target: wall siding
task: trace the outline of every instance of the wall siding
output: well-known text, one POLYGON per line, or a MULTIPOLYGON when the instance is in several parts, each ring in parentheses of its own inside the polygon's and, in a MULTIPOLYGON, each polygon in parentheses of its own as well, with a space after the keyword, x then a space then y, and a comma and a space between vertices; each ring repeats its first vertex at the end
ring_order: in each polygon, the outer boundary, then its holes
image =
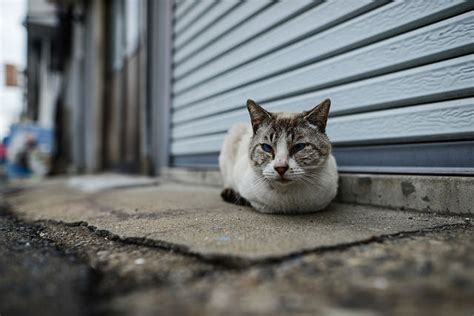
POLYGON ((271 111, 300 111, 308 109, 328 97, 333 101, 327 132, 334 145, 334 151, 341 171, 358 171, 358 163, 346 159, 364 149, 373 154, 370 163, 359 162, 360 169, 382 172, 410 172, 465 173, 474 173, 474 157, 465 157, 458 169, 451 158, 453 149, 463 153, 473 151, 474 126, 474 2, 453 0, 437 1, 328 1, 218 1, 204 0, 190 5, 191 0, 182 0, 176 7, 174 19, 174 39, 171 130, 171 160, 176 166, 215 166, 217 156, 227 129, 235 123, 249 121, 244 102, 251 97, 271 111), (428 148, 440 158, 435 162, 420 154, 408 159, 406 153, 415 144, 428 148), (384 149, 392 155, 398 150, 403 159, 382 161, 384 149))

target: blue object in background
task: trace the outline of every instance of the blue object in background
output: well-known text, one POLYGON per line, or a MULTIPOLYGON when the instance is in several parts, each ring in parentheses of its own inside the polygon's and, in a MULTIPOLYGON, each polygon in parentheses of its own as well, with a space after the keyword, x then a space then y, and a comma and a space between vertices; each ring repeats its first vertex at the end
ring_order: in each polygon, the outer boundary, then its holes
MULTIPOLYGON (((36 140, 37 147, 42 149, 43 151, 48 152, 53 156, 54 146, 54 133, 53 129, 44 128, 30 123, 27 124, 23 123, 12 125, 10 129, 10 133, 7 138, 6 142, 7 148, 7 153, 10 144, 17 134, 26 133, 33 135, 36 140)), ((28 177, 32 175, 32 172, 29 168, 15 164, 7 160, 6 167, 6 171, 7 177, 11 179, 28 177)))

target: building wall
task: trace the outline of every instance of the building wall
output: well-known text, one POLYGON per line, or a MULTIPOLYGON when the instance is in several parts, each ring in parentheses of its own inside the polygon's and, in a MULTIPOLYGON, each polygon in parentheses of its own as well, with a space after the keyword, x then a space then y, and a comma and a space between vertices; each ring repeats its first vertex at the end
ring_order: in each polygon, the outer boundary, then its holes
POLYGON ((84 112, 83 116, 84 122, 84 145, 85 163, 86 171, 91 172, 101 171, 103 167, 103 132, 104 100, 105 50, 105 25, 104 21, 105 15, 105 3, 100 1, 86 1, 85 9, 84 52, 84 101, 83 106, 84 112))
POLYGON ((173 166, 215 167, 219 150, 227 129, 235 123, 249 121, 244 102, 250 97, 271 111, 300 111, 309 109, 327 97, 332 99, 331 115, 328 124, 328 134, 334 145, 334 152, 341 171, 361 172, 474 173, 474 44, 474 2, 470 1, 350 1, 248 1, 244 2, 203 0, 197 1, 187 0, 175 3, 173 33, 171 160, 173 166))
POLYGON ((78 172, 94 172, 106 170, 116 170, 133 172, 146 171, 146 161, 143 157, 148 153, 145 147, 150 143, 146 139, 147 128, 141 128, 147 116, 145 109, 147 105, 146 92, 146 80, 147 76, 146 33, 147 20, 145 15, 147 2, 143 0, 114 0, 105 2, 101 1, 84 0, 71 2, 57 2, 49 5, 55 9, 40 19, 34 15, 28 20, 29 42, 28 58, 29 86, 29 118, 49 127, 54 127, 58 136, 58 155, 61 162, 61 172, 68 170, 78 172), (57 21, 49 24, 44 28, 44 21, 57 21))
POLYGON ((147 68, 142 66, 147 57, 144 53, 146 49, 146 44, 143 40, 146 36, 146 20, 145 16, 146 6, 146 1, 121 0, 108 1, 107 14, 107 67, 105 80, 106 84, 105 88, 106 98, 104 106, 105 110, 104 125, 104 168, 132 172, 147 171, 143 157, 146 153, 145 147, 146 130, 140 127, 145 124, 142 113, 145 109, 147 103, 142 101, 141 95, 147 94, 141 90, 141 86, 145 84, 147 68))
MULTIPOLYGON (((53 26, 50 32, 61 35, 54 38, 59 43, 70 42, 70 48, 61 50, 69 53, 62 59, 64 65, 59 63, 54 73, 51 67, 47 68, 46 75, 59 74, 63 84, 53 86, 61 89, 52 90, 52 85, 46 86, 39 75, 31 76, 30 85, 36 89, 29 89, 31 119, 38 121, 43 113, 54 105, 53 113, 47 117, 55 118, 56 130, 60 135, 60 158, 63 172, 67 170, 78 172, 95 172, 105 170, 117 170, 135 172, 141 171, 143 148, 141 124, 143 108, 146 104, 140 95, 147 93, 139 90, 146 77, 146 68, 142 66, 147 56, 142 53, 146 51, 145 33, 146 19, 143 18, 147 1, 117 0, 107 2, 84 0, 58 6, 58 11, 65 15, 64 24, 53 26), (43 102, 35 101, 51 94, 53 91, 55 96, 43 102)), ((30 49, 28 54, 30 61, 29 72, 33 74, 39 73, 38 67, 45 58, 38 50, 30 49)), ((39 48, 49 43, 47 38, 38 38, 39 48)))
MULTIPOLYGON (((67 152, 66 157, 62 157, 66 164, 74 171, 78 172, 86 170, 85 155, 85 139, 84 135, 85 127, 84 107, 85 97, 85 73, 84 69, 85 61, 85 26, 82 19, 76 18, 71 24, 71 44, 70 55, 66 63, 64 74, 64 97, 62 105, 64 108, 62 121, 64 137, 65 146, 68 147, 64 150, 67 152)), ((75 7, 77 17, 85 15, 83 5, 75 7)))

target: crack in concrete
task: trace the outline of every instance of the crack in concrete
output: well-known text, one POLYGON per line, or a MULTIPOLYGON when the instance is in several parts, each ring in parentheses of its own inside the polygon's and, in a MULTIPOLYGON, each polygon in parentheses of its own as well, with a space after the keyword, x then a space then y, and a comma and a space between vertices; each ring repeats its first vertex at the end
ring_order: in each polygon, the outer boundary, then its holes
POLYGON ((376 243, 382 243, 389 240, 409 238, 416 236, 423 236, 429 233, 458 228, 467 227, 472 225, 469 219, 466 219, 464 223, 449 224, 439 225, 427 228, 411 231, 403 231, 391 234, 385 234, 361 240, 329 246, 320 246, 312 248, 303 249, 280 256, 271 256, 255 259, 232 255, 210 254, 204 254, 190 250, 188 246, 169 242, 142 237, 122 237, 118 235, 91 225, 84 221, 74 222, 67 222, 48 219, 35 221, 34 223, 46 223, 71 227, 84 226, 99 237, 106 237, 111 240, 125 244, 154 248, 175 253, 176 254, 196 259, 204 263, 213 265, 220 268, 228 270, 244 270, 253 267, 278 264, 304 256, 312 254, 321 254, 336 251, 343 251, 354 247, 376 243))
MULTIPOLYGON (((88 294, 82 302, 94 315, 113 314, 124 309, 130 314, 136 314, 144 306, 157 314, 210 314, 214 295, 224 293, 228 299, 227 312, 241 312, 239 303, 248 306, 247 297, 255 298, 273 308, 267 315, 277 314, 286 311, 290 314, 310 313, 315 314, 320 307, 336 313, 343 306, 358 309, 362 303, 373 308, 374 314, 385 314, 399 306, 399 293, 404 293, 403 299, 412 298, 405 306, 414 306, 412 311, 424 311, 427 316, 433 310, 450 311, 450 303, 453 311, 468 310, 469 294, 461 294, 472 288, 472 279, 462 268, 467 269, 472 259, 465 255, 469 248, 463 252, 451 252, 458 245, 449 238, 444 243, 452 248, 444 248, 444 257, 429 256, 420 261, 414 260, 420 254, 410 245, 400 252, 379 252, 387 246, 392 250, 400 245, 398 241, 405 239, 401 244, 418 243, 418 247, 429 248, 422 256, 432 253, 438 253, 440 242, 432 236, 441 236, 465 228, 472 230, 472 222, 466 219, 465 223, 437 225, 422 229, 375 236, 356 242, 343 243, 328 247, 316 247, 280 256, 255 259, 238 258, 244 262, 227 261, 227 256, 219 255, 221 261, 218 266, 213 255, 205 255, 194 252, 185 246, 146 238, 127 238, 93 226, 84 221, 72 222, 45 219, 36 221, 25 218, 17 213, 9 212, 19 223, 35 227, 36 237, 50 242, 62 254, 75 257, 91 269, 87 278, 88 294), (135 258, 144 258, 148 264, 157 260, 158 264, 151 267, 162 267, 165 262, 173 273, 179 269, 175 263, 181 261, 184 268, 189 270, 191 256, 198 265, 207 262, 209 267, 194 269, 190 278, 174 278, 179 272, 173 275, 147 270, 133 265, 135 258), (393 268, 394 258, 408 251, 416 256, 404 257, 404 261, 393 268), (442 282, 441 292, 422 290, 431 288, 433 282, 442 282), (268 298, 278 297, 273 306, 265 303, 268 298), (159 261, 166 256, 177 258, 170 261, 159 261), (436 265, 441 258, 450 265, 436 265), (178 309, 183 305, 189 307, 189 312, 178 309), (367 267, 372 267, 376 270, 366 274, 367 267), (119 257, 116 265, 108 263, 119 257), (343 280, 343 287, 333 286, 343 280), (298 304, 290 305, 299 296, 298 304), (373 284, 387 288, 382 291, 373 284), (124 263, 131 263, 122 270, 124 263), (112 255, 104 255, 99 252, 106 252, 112 255), (441 280, 435 275, 444 275, 441 280), (396 283, 401 278, 405 283, 396 283), (351 275, 357 276, 349 281, 351 275), (355 263, 349 262, 355 257, 355 263), (128 270, 132 274, 123 274, 128 270), (432 296, 437 293, 443 296, 432 296)), ((22 295, 19 300, 29 302, 22 295)))

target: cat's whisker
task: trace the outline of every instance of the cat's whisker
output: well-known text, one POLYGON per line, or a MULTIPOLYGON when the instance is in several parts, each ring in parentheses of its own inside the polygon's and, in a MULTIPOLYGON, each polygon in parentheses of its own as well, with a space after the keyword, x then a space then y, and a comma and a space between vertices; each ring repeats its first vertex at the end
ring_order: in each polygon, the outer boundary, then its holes
POLYGON ((320 169, 321 166, 318 164, 319 165, 305 166, 301 168, 304 170, 308 170, 313 171, 319 169, 320 169))
POLYGON ((289 173, 292 175, 303 175, 307 173, 305 172, 300 172, 296 173, 289 173))
POLYGON ((257 178, 253 181, 256 186, 259 185, 266 183, 269 181, 265 176, 262 176, 257 178))
POLYGON ((314 179, 308 178, 310 179, 306 179, 310 185, 311 184, 313 186, 321 186, 321 182, 322 183, 320 180, 314 179))
POLYGON ((323 178, 317 176, 311 175, 307 175, 304 177, 310 180, 314 180, 319 181, 323 178))

